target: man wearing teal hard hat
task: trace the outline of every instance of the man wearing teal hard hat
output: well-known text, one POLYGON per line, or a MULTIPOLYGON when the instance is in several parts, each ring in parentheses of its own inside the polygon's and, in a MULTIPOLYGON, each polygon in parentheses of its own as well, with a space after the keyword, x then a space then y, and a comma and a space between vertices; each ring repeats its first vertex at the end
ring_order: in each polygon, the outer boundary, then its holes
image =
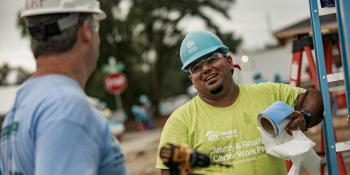
MULTIPOLYGON (((173 112, 167 121, 162 132, 159 147, 159 151, 166 143, 181 144, 186 144, 192 149, 205 154, 213 161, 231 165, 230 167, 216 166, 211 166, 203 168, 192 168, 193 174, 235 174, 260 175, 275 174, 282 175, 287 173, 285 161, 267 154, 258 130, 257 115, 276 101, 282 101, 294 108, 296 112, 291 116, 291 121, 286 128, 287 133, 298 128, 304 131, 322 121, 323 117, 323 104, 321 94, 317 91, 313 89, 306 89, 294 87, 290 85, 273 83, 268 82, 252 85, 239 85, 235 83, 232 77, 233 71, 238 66, 233 63, 232 57, 228 54, 229 50, 215 34, 205 31, 194 31, 188 33, 182 41, 180 49, 180 56, 183 65, 181 69, 189 74, 189 78, 198 92, 196 96, 173 112)), ((158 155, 156 167, 162 170, 162 174, 169 174, 169 167, 178 166, 181 170, 181 166, 175 165, 164 164, 158 155)))

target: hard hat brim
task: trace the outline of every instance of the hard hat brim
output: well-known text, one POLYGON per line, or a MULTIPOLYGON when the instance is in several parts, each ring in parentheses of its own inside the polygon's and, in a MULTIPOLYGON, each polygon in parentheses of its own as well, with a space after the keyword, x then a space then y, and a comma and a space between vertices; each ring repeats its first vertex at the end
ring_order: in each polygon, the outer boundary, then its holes
POLYGON ((41 9, 43 10, 38 9, 30 10, 23 11, 21 14, 21 18, 29 17, 30 16, 45 15, 63 13, 93 13, 94 15, 94 19, 98 20, 102 20, 106 18, 106 13, 101 10, 87 10, 73 9, 51 8, 50 7, 49 13, 47 9, 41 9))
POLYGON ((181 69, 185 72, 188 72, 188 69, 189 65, 198 59, 219 49, 222 49, 222 51, 225 55, 229 50, 227 46, 226 48, 226 46, 222 44, 222 45, 217 46, 206 49, 199 52, 193 55, 187 60, 186 61, 183 65, 181 69))

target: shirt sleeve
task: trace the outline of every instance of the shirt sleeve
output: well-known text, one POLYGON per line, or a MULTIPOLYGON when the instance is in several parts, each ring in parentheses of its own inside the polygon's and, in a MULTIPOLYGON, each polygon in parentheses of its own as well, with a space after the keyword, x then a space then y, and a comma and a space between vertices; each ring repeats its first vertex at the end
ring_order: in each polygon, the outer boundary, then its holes
POLYGON ((291 106, 294 107, 297 99, 300 94, 306 91, 307 90, 299 87, 297 87, 287 84, 278 84, 277 87, 279 94, 281 102, 282 101, 284 101, 291 106))
POLYGON ((158 153, 157 157, 156 168, 163 169, 168 169, 163 163, 161 159, 160 158, 159 153, 162 146, 167 143, 184 144, 189 144, 188 137, 187 138, 188 129, 186 123, 183 119, 183 114, 180 110, 176 110, 169 118, 163 128, 162 132, 158 149, 158 153))
POLYGON ((275 101, 282 101, 286 102, 289 106, 294 107, 297 99, 300 94, 306 91, 305 89, 298 87, 293 86, 288 84, 278 83, 273 83, 267 82, 269 83, 262 83, 261 85, 264 87, 262 93, 266 93, 269 92, 270 94, 274 94, 274 97, 273 97, 275 101))
POLYGON ((110 131, 109 127, 107 126, 106 130, 105 139, 105 148, 102 154, 103 154, 103 161, 100 163, 99 174, 107 175, 111 174, 124 175, 128 174, 124 163, 124 156, 120 148, 119 143, 113 136, 110 131))

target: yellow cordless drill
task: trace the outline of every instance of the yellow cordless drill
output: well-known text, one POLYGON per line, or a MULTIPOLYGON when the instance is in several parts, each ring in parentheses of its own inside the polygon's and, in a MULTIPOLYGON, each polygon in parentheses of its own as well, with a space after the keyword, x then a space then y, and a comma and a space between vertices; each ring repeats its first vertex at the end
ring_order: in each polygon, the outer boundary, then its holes
POLYGON ((197 167, 207 167, 211 165, 217 165, 226 167, 230 167, 230 165, 228 165, 217 162, 212 161, 208 156, 204 154, 191 149, 186 145, 180 145, 169 143, 167 143, 161 148, 160 153, 160 157, 164 164, 168 167, 170 171, 170 175, 188 175, 192 174, 192 168, 197 167))

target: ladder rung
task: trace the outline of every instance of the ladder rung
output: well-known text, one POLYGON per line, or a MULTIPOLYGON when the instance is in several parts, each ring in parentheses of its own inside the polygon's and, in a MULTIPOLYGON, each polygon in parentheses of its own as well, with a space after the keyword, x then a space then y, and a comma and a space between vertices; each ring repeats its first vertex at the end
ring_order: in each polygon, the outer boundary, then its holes
POLYGON ((329 91, 332 92, 336 92, 345 91, 345 87, 344 84, 342 85, 337 86, 329 87, 329 91))
POLYGON ((334 7, 324 7, 323 9, 322 7, 319 11, 319 16, 322 16, 330 14, 335 14, 336 12, 336 8, 334 7))
POLYGON ((344 76, 343 72, 339 72, 339 73, 328 74, 327 76, 328 84, 329 88, 339 86, 344 85, 344 76))
MULTIPOLYGON (((346 163, 350 162, 350 152, 344 152, 343 151, 342 156, 344 160, 344 163, 346 163)), ((323 156, 323 158, 321 158, 321 165, 326 165, 326 160, 323 156)))
POLYGON ((336 111, 336 115, 340 116, 343 115, 347 115, 348 113, 348 112, 347 108, 343 109, 340 109, 336 111))
POLYGON ((350 149, 350 140, 348 141, 340 142, 336 143, 336 152, 338 152, 349 151, 350 149))
POLYGON ((343 81, 344 80, 344 76, 343 72, 337 72, 339 73, 327 74, 327 79, 329 83, 340 81, 343 81))

